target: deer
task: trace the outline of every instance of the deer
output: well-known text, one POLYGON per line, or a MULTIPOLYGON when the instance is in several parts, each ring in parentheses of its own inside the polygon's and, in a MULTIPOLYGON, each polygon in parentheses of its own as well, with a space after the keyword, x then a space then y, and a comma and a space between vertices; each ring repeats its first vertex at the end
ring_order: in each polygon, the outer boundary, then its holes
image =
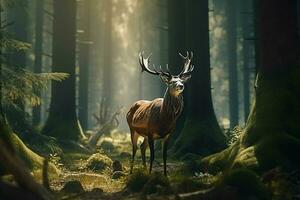
POLYGON ((183 69, 178 75, 172 75, 169 70, 168 65, 166 66, 166 70, 163 70, 161 66, 158 70, 154 65, 150 69, 150 61, 151 53, 146 59, 141 51, 138 58, 142 72, 147 72, 153 75, 159 76, 163 83, 165 83, 167 87, 163 98, 157 98, 151 101, 143 100, 136 101, 130 108, 126 116, 127 122, 131 133, 132 153, 130 173, 133 171, 134 161, 137 149, 137 143, 139 136, 143 136, 143 141, 140 147, 143 166, 146 168, 146 157, 145 155, 146 149, 149 145, 150 151, 150 162, 149 173, 151 173, 154 159, 154 140, 162 139, 163 143, 163 153, 164 175, 167 176, 167 168, 166 164, 167 156, 167 149, 170 138, 170 136, 175 129, 176 125, 176 121, 182 112, 183 110, 183 98, 184 84, 191 78, 191 74, 194 68, 194 67, 191 63, 193 57, 193 53, 187 52, 186 57, 179 53, 184 62, 183 69))

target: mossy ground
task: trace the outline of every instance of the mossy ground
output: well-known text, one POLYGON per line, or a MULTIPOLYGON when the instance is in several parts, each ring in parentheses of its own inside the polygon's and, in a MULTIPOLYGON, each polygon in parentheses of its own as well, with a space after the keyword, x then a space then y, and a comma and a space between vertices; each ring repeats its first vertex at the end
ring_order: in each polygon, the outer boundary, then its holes
MULTIPOLYGON (((183 161, 168 159, 168 178, 163 177, 163 166, 160 152, 157 152, 152 175, 148 174, 148 169, 144 169, 139 150, 136 157, 134 170, 132 175, 129 174, 130 164, 131 145, 130 141, 130 137, 128 133, 119 133, 115 132, 110 136, 103 137, 99 142, 99 147, 96 153, 88 154, 75 152, 71 153, 66 153, 59 155, 53 155, 50 159, 59 169, 62 172, 58 178, 50 180, 50 187, 54 192, 58 199, 141 199, 141 194, 152 195, 167 195, 163 199, 168 199, 168 195, 175 193, 179 193, 192 192, 198 190, 207 188, 210 183, 217 182, 215 178, 209 178, 196 175, 183 161), (72 193, 67 193, 61 190, 67 182, 72 181, 79 181, 86 192, 72 193), (113 160, 117 160, 122 163, 124 176, 122 176, 118 179, 112 179, 112 170, 111 166, 113 160), (89 166, 95 161, 102 163, 104 167, 99 170, 89 166), (106 145, 100 145, 104 143, 106 145), (109 147, 107 150, 105 147, 109 147)), ((147 159, 149 159, 149 148, 147 151, 147 159)))
MULTIPOLYGON (((214 155, 207 160, 214 164, 205 166, 199 161, 199 157, 195 154, 187 154, 184 158, 180 160, 173 158, 168 160, 168 178, 163 177, 163 166, 161 156, 161 151, 156 153, 153 172, 150 176, 149 171, 142 166, 140 151, 137 152, 133 174, 129 175, 131 147, 130 137, 128 133, 121 133, 115 132, 110 136, 105 136, 99 142, 97 152, 92 153, 70 152, 51 156, 50 161, 61 171, 60 176, 50 180, 50 184, 51 188, 58 199, 105 199, 146 199, 173 199, 179 195, 192 195, 200 191, 201 197, 188 197, 184 196, 184 199, 197 199, 206 198, 210 196, 218 198, 221 196, 235 195, 235 199, 243 199, 254 196, 267 200, 270 194, 278 199, 285 193, 290 195, 290 182, 287 178, 273 179, 266 181, 252 170, 223 170, 230 166, 232 169, 239 168, 237 164, 234 166, 231 164, 240 162, 237 158, 242 159, 248 159, 247 155, 254 153, 254 147, 241 149, 236 147, 241 144, 237 142, 223 152, 219 153, 218 157, 214 155), (69 193, 62 190, 62 189, 69 181, 79 181, 85 192, 69 193), (112 178, 113 173, 111 165, 114 160, 118 160, 122 163, 124 176, 117 179, 112 178), (215 159, 221 157, 224 159, 215 159)), ((149 159, 149 148, 147 151, 147 159, 149 159)), ((17 151, 29 151, 21 149, 17 151)))

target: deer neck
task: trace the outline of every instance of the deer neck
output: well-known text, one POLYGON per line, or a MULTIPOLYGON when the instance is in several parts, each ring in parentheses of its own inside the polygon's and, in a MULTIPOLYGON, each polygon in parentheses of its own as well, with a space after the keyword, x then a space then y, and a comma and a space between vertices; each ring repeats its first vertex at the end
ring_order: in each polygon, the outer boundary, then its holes
POLYGON ((177 96, 171 95, 169 89, 167 89, 164 95, 163 103, 161 113, 161 117, 165 118, 169 120, 176 120, 177 118, 180 114, 182 110, 183 106, 183 99, 182 94, 180 94, 177 96))

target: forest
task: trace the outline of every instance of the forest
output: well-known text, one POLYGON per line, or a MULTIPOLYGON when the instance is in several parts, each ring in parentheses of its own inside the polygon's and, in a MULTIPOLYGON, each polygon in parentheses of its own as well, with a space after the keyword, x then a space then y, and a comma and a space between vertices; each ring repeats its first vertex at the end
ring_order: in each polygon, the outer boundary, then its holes
POLYGON ((300 0, 91 0, 0 0, 0 199, 7 200, 140 200, 300 200, 300 160, 298 156, 300 149, 300 0))

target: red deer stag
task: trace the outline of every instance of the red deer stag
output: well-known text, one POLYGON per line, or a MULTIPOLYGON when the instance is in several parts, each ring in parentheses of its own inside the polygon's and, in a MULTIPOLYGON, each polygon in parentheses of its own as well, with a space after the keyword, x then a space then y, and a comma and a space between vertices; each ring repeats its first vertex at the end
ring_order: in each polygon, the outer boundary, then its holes
POLYGON ((167 86, 165 94, 163 98, 157 98, 152 101, 140 100, 134 103, 127 114, 127 121, 131 132, 132 152, 131 170, 129 171, 132 173, 134 163, 134 159, 137 149, 137 140, 139 136, 145 137, 140 147, 143 164, 146 168, 145 153, 148 144, 150 149, 150 167, 149 172, 151 173, 154 156, 154 140, 159 139, 163 139, 163 152, 164 172, 165 176, 167 172, 166 170, 167 148, 168 143, 171 133, 174 131, 177 119, 180 115, 183 109, 183 100, 182 93, 184 89, 184 83, 188 81, 191 77, 191 73, 195 67, 191 63, 193 55, 187 52, 187 56, 180 55, 184 60, 184 66, 182 72, 178 75, 171 75, 167 67, 167 71, 163 71, 161 67, 158 71, 153 64, 153 69, 149 68, 150 62, 150 56, 145 59, 142 52, 139 55, 139 62, 142 69, 142 72, 145 71, 153 75, 158 75, 167 86))

